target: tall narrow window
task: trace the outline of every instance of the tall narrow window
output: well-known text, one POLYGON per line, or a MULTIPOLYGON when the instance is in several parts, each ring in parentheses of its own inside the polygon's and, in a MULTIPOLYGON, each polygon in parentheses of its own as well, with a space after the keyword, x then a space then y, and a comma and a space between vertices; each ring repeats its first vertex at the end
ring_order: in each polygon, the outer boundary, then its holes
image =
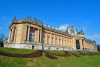
POLYGON ((35 34, 34 32, 34 28, 30 28, 29 40, 30 42, 34 42, 34 38, 35 34))

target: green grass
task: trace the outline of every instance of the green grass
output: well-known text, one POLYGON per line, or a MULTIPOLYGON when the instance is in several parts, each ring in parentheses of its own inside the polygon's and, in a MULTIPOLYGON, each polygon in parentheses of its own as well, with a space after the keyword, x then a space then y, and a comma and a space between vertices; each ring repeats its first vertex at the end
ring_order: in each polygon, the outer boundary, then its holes
MULTIPOLYGON (((0 67, 100 67, 100 56, 96 55, 88 56, 74 57, 76 56, 64 57, 57 57, 59 58, 54 60, 47 58, 43 53, 43 56, 42 57, 34 58, 16 58, 12 57, 0 56, 0 67)), ((19 54, 19 53, 23 52, 23 54, 28 53, 34 52, 34 50, 26 50, 20 49, 6 48, 0 48, 0 52, 1 50, 9 52, 16 54, 15 53, 19 54)), ((60 53, 60 54, 64 52, 62 51, 50 51, 48 52, 56 53, 60 53)))
POLYGON ((64 54, 64 51, 62 50, 47 50, 48 52, 56 54, 64 54))
POLYGON ((18 54, 27 54, 35 52, 36 50, 29 49, 31 50, 27 49, 22 49, 10 48, 0 48, 0 51, 11 52, 9 53, 18 54))

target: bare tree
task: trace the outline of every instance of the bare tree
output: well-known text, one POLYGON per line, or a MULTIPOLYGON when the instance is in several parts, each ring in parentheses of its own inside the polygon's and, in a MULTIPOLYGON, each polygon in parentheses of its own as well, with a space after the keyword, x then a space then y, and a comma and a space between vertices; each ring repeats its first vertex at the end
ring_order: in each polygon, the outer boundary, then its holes
POLYGON ((0 34, 0 47, 3 47, 5 38, 5 35, 1 33, 0 34))
POLYGON ((97 49, 99 53, 100 51, 100 45, 97 45, 97 49))

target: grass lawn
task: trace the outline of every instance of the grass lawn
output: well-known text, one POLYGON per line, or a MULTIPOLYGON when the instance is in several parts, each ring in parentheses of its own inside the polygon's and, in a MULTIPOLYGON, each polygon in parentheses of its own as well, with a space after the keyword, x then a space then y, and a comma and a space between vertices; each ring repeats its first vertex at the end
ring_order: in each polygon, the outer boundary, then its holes
POLYGON ((36 50, 29 49, 31 50, 27 49, 22 49, 10 48, 0 48, 0 51, 11 52, 9 53, 18 54, 29 54, 36 51, 36 50))
MULTIPOLYGON (((43 53, 43 56, 42 57, 34 58, 18 58, 12 57, 0 56, 0 67, 100 67, 100 56, 96 55, 88 56, 75 57, 75 56, 66 57, 62 57, 58 56, 58 59, 51 59, 47 58, 43 53)), ((23 49, 19 49, 9 48, 0 48, 0 52, 1 50, 4 51, 16 54, 23 54, 35 52, 37 50, 30 50, 26 49, 28 50, 23 49)), ((60 53, 60 54, 65 52, 61 51, 47 51, 49 52, 56 53, 60 53)))

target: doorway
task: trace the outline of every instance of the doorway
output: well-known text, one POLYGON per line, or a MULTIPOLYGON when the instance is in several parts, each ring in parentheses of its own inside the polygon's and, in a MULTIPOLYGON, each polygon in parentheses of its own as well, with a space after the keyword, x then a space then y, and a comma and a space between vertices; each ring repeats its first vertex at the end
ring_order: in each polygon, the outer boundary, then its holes
POLYGON ((32 46, 32 49, 34 49, 34 46, 32 46))
POLYGON ((76 40, 76 48, 79 49, 80 49, 80 44, 79 40, 76 40))

